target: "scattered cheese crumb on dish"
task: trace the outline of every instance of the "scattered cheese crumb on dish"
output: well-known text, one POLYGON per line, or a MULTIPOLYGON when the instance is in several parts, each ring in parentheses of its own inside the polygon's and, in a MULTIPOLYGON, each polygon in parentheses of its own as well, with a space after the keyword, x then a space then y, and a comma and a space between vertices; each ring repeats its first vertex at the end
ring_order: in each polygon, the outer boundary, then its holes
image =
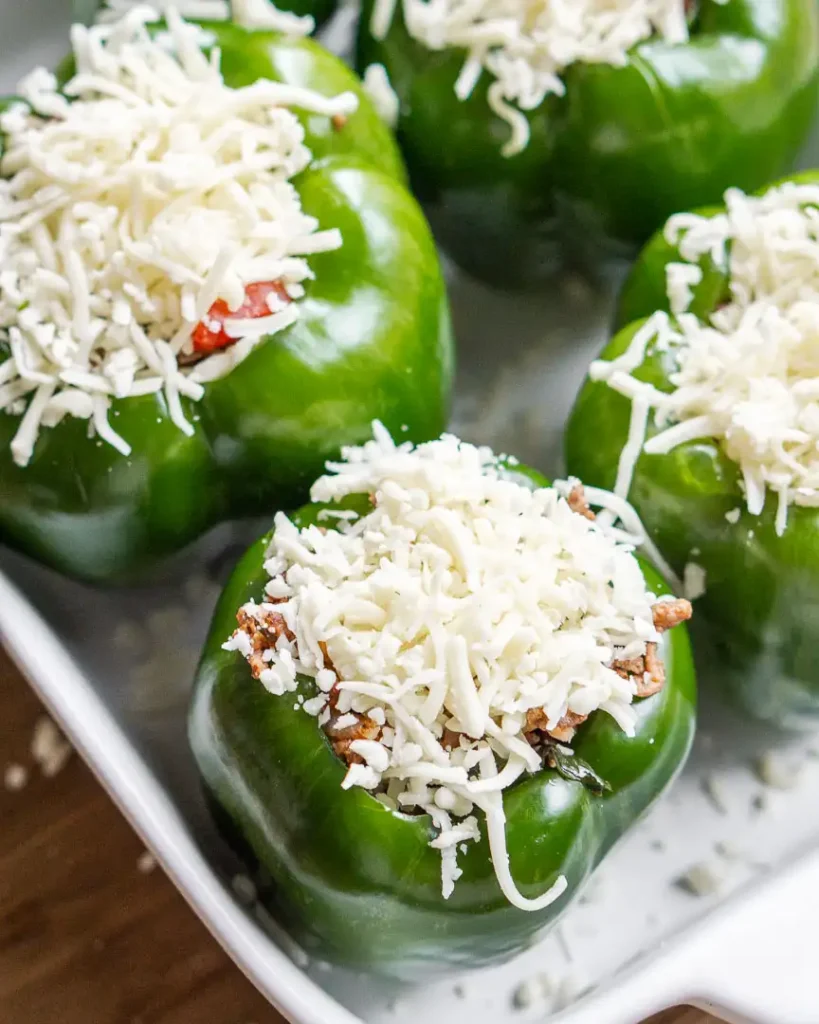
POLYGON ((543 1008, 554 994, 555 990, 555 983, 551 976, 543 971, 522 980, 512 992, 512 1004, 515 1010, 526 1010, 534 1007, 543 1008))
POLYGON ((537 899, 523 897, 512 878, 506 846, 503 791, 519 779, 554 763, 555 751, 565 755, 577 728, 595 711, 610 714, 627 735, 635 730, 634 698, 655 694, 664 683, 664 668, 656 652, 661 633, 691 615, 688 601, 654 597, 646 585, 628 533, 598 524, 588 502, 595 500, 575 482, 535 489, 487 450, 449 436, 418 446, 396 444, 377 422, 373 441, 347 449, 310 490, 313 502, 333 504, 358 495, 362 509, 354 519, 336 518, 332 527, 298 524, 279 512, 264 567, 270 576, 264 600, 239 609, 239 628, 224 646, 245 656, 255 677, 275 696, 293 693, 304 676, 315 683, 315 695, 301 705, 325 730, 335 752, 349 767, 341 787, 364 787, 391 811, 429 814, 436 834, 429 844, 442 853, 442 895, 449 897, 460 874, 457 847, 481 837, 476 810, 484 815, 494 869, 503 893, 514 906, 532 911, 551 904, 567 887, 562 877, 537 899))
POLYGON ((677 887, 688 894, 699 898, 708 897, 716 894, 725 886, 725 879, 723 874, 707 863, 699 863, 694 865, 673 882, 677 887))
POLYGON ((783 790, 789 790, 796 787, 804 772, 804 762, 794 754, 783 753, 778 751, 767 751, 758 758, 754 765, 757 776, 766 785, 772 788, 783 790))
POLYGON ((164 392, 170 418, 182 432, 194 433, 181 399, 200 400, 207 382, 226 375, 266 337, 282 331, 296 320, 303 282, 312 276, 306 257, 341 246, 338 230, 321 231, 316 220, 304 213, 291 179, 311 163, 302 125, 290 107, 330 116, 354 112, 358 100, 351 92, 329 98, 307 89, 266 80, 238 89, 227 87, 219 69, 219 49, 201 52, 198 27, 167 11, 168 41, 152 37, 146 25, 156 12, 143 6, 113 25, 72 28, 76 75, 59 91, 55 77, 41 67, 19 83, 20 101, 0 116, 5 145, 0 174, 0 410, 22 417, 10 450, 21 467, 29 463, 41 427, 55 427, 67 415, 87 420, 97 437, 128 456, 131 447, 108 421, 113 400, 164 392))
POLYGON ((729 811, 729 803, 726 790, 723 779, 710 771, 701 781, 701 785, 703 792, 713 807, 722 815, 727 815, 729 811))
POLYGON ((551 1014, 556 1014, 580 1000, 590 987, 588 982, 582 977, 567 972, 561 978, 550 1009, 551 1014))
MULTIPOLYGON (((786 529, 790 504, 819 507, 819 186, 789 182, 754 197, 731 188, 725 195, 727 211, 709 218, 693 214, 677 214, 666 224, 666 237, 692 266, 707 258, 729 276, 730 298, 704 322, 688 310, 693 294, 671 263, 667 282, 669 299, 675 318, 658 311, 637 331, 626 353, 611 361, 596 361, 589 370, 592 380, 603 380, 632 401, 631 431, 621 456, 616 493, 626 497, 639 453, 665 454, 684 443, 706 438, 719 441, 726 455, 739 464, 747 511, 757 517, 764 509, 768 489, 776 495, 775 531, 780 537, 786 529), (665 394, 632 376, 651 351, 673 351, 678 367, 668 378, 675 389, 665 394), (645 440, 649 409, 660 432, 645 440)), ((740 511, 734 508, 724 516, 729 523, 738 522, 740 511)))
POLYGON ((728 840, 722 840, 715 843, 714 848, 716 853, 724 860, 730 862, 743 861, 747 860, 747 854, 744 850, 728 840))
POLYGON ((688 41, 687 0, 474 0, 468 4, 458 0, 376 0, 369 28, 376 39, 386 37, 400 2, 404 19, 409 35, 431 50, 464 49, 467 55, 454 88, 458 99, 467 100, 485 71, 492 77, 487 97, 490 107, 511 128, 511 137, 501 151, 507 158, 521 152, 528 144, 530 131, 525 112, 538 108, 548 95, 564 96, 566 88, 561 76, 569 65, 578 62, 625 66, 631 48, 655 35, 672 44, 688 41))

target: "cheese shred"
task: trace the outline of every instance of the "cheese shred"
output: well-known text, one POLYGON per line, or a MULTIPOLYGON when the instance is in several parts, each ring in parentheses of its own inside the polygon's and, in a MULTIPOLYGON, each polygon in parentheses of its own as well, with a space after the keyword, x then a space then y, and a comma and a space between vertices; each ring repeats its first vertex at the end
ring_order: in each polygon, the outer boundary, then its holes
POLYGON ((754 197, 732 188, 725 194, 726 212, 709 217, 682 213, 670 219, 665 230, 667 241, 678 248, 682 261, 667 266, 667 294, 674 317, 658 312, 636 332, 629 349, 617 359, 592 363, 590 378, 603 381, 632 401, 631 429, 621 455, 616 494, 627 497, 638 454, 664 455, 685 443, 707 438, 718 441, 726 455, 738 464, 748 512, 754 517, 763 513, 768 490, 776 495, 775 532, 781 536, 786 531, 790 504, 819 508, 819 185, 789 182, 754 197), (704 260, 727 276, 729 296, 704 322, 690 311, 696 286, 702 281, 704 260), (664 394, 632 376, 650 353, 667 352, 677 363, 669 378, 673 390, 664 394), (656 432, 646 441, 646 409, 651 408, 656 432))
POLYGON ((193 431, 182 400, 200 401, 204 383, 227 374, 265 338, 287 328, 299 314, 295 300, 258 320, 229 317, 245 303, 247 285, 277 281, 293 301, 312 275, 306 256, 339 248, 342 240, 337 230, 324 231, 303 210, 292 180, 313 160, 294 109, 329 116, 350 114, 358 107, 355 94, 326 97, 308 89, 266 80, 238 89, 227 87, 219 69, 219 49, 202 52, 201 29, 167 8, 166 31, 152 34, 146 25, 157 16, 151 7, 137 7, 112 24, 71 29, 76 75, 61 89, 52 73, 38 68, 18 85, 20 100, 0 116, 5 145, 0 175, 0 412, 22 417, 11 448, 15 463, 24 467, 31 459, 40 428, 56 426, 66 415, 88 420, 95 435, 127 456, 131 446, 108 423, 112 401, 163 392, 169 418, 185 434, 193 431), (195 349, 193 335, 200 321, 218 332, 223 323, 227 341, 213 356, 195 349), (208 313, 218 300, 228 308, 227 319, 211 325, 208 313))
POLYGON ((347 450, 312 487, 312 501, 333 505, 359 495, 362 512, 329 509, 317 525, 301 526, 280 512, 264 566, 270 577, 263 600, 241 608, 238 621, 259 624, 237 632, 224 646, 256 661, 254 674, 271 693, 289 699, 301 679, 315 681, 314 695, 296 704, 317 717, 337 751, 349 756, 343 788, 363 787, 392 812, 428 814, 433 848, 441 852, 443 896, 449 897, 459 876, 458 850, 482 836, 476 811, 482 812, 497 882, 510 903, 525 911, 539 910, 559 898, 567 888, 565 877, 553 878, 538 896, 523 895, 514 879, 506 845, 504 792, 518 780, 544 769, 543 755, 532 742, 532 715, 548 732, 576 724, 592 713, 608 713, 628 735, 635 730, 634 698, 640 682, 622 671, 618 658, 642 658, 660 639, 653 616, 656 597, 648 590, 634 553, 634 532, 642 529, 627 504, 599 491, 586 493, 589 502, 608 506, 621 526, 608 528, 570 507, 579 490, 576 480, 536 489, 514 475, 487 450, 449 436, 418 446, 396 444, 377 422, 373 441, 347 450), (252 644, 266 621, 276 634, 265 650, 252 644))
POLYGON ((400 110, 400 101, 391 84, 386 70, 382 64, 371 64, 364 70, 363 81, 364 88, 382 120, 391 128, 395 128, 397 124, 400 110))

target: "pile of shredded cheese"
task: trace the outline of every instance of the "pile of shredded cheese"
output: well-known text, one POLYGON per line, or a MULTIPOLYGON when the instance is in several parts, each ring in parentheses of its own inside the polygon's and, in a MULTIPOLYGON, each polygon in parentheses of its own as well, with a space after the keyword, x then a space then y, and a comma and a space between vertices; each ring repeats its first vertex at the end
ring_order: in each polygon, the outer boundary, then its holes
POLYGON ((529 140, 529 124, 523 112, 537 109, 549 94, 563 96, 566 88, 561 76, 569 65, 579 62, 625 66, 629 51, 641 41, 657 36, 672 44, 688 41, 688 29, 685 0, 375 0, 370 26, 374 38, 383 39, 389 30, 398 2, 402 2, 404 20, 409 34, 429 50, 466 49, 467 55, 454 89, 460 101, 470 96, 484 71, 494 79, 488 90, 488 102, 493 111, 510 125, 511 137, 501 151, 507 158, 523 151, 529 140))
MULTIPOLYGON (((216 22, 230 20, 244 28, 279 31, 291 35, 309 35, 315 28, 315 21, 311 15, 299 16, 287 11, 280 10, 269 0, 151 0, 151 6, 161 15, 171 8, 185 18, 216 22)), ((119 20, 135 8, 144 5, 142 0, 106 0, 105 5, 97 12, 96 21, 103 24, 119 20)))
POLYGON ((350 92, 330 99, 308 89, 262 80, 241 89, 227 87, 220 72, 218 48, 205 55, 200 48, 200 29, 168 10, 166 34, 153 40, 145 25, 157 15, 151 8, 137 8, 116 24, 71 30, 77 74, 60 92, 54 76, 41 67, 18 85, 22 100, 0 117, 6 147, 0 169, 0 360, 0 410, 23 417, 11 447, 14 459, 21 467, 29 463, 40 427, 53 427, 67 415, 89 420, 97 436, 127 455, 131 448, 108 421, 112 400, 163 391, 172 421, 187 434, 193 433, 179 398, 201 399, 204 383, 228 374, 263 338, 284 329, 298 317, 298 303, 270 295, 268 316, 230 319, 223 327, 237 343, 187 368, 192 333, 219 299, 234 311, 243 306, 247 284, 278 281, 290 299, 298 300, 311 273, 306 256, 341 246, 338 230, 320 231, 317 221, 304 213, 291 178, 311 164, 302 126, 290 107, 332 116, 352 113, 358 101, 350 92))
POLYGON ((726 193, 726 212, 710 218, 686 213, 672 217, 664 230, 669 243, 677 246, 684 261, 667 267, 667 291, 674 318, 658 312, 637 332, 627 351, 615 361, 593 363, 589 375, 632 399, 631 429, 621 456, 616 492, 626 498, 639 453, 664 454, 683 443, 702 438, 718 439, 725 453, 739 464, 748 512, 757 517, 764 509, 767 488, 777 495, 776 531, 780 536, 786 529, 789 504, 819 507, 819 185, 785 183, 756 198, 734 189, 726 193), (730 300, 703 322, 689 311, 694 288, 702 279, 701 259, 708 258, 729 277, 730 300), (651 349, 673 351, 678 367, 669 379, 674 389, 666 395, 632 376, 651 349), (649 411, 661 431, 645 441, 649 411))
MULTIPOLYGON (((408 442, 397 447, 377 422, 374 441, 349 449, 312 488, 313 501, 335 503, 351 495, 371 495, 371 511, 360 517, 352 511, 325 510, 323 524, 301 528, 279 513, 264 569, 270 574, 265 601, 241 609, 259 621, 272 612, 283 617, 292 638, 282 633, 263 657, 262 684, 274 695, 293 693, 300 675, 315 680, 317 694, 302 704, 321 724, 344 728, 365 714, 379 726, 377 739, 356 739, 350 746, 363 762, 350 765, 343 786, 362 786, 393 811, 428 813, 437 832, 430 845, 442 853, 442 891, 447 898, 461 872, 456 863, 459 844, 480 838, 476 810, 484 813, 493 863, 501 889, 513 905, 534 911, 556 900, 567 885, 562 877, 536 900, 523 897, 511 876, 506 845, 503 792, 518 779, 543 767, 542 757, 523 736, 529 709, 544 709, 551 730, 568 714, 609 713, 628 735, 634 730, 634 683, 609 667, 614 659, 640 657, 658 637, 651 612, 656 599, 647 589, 627 533, 603 527, 571 510, 566 500, 569 484, 534 490, 512 479, 488 449, 475 447, 448 435, 414 449, 408 442)), ((249 634, 238 631, 224 646, 251 657, 249 634)), ((607 503, 607 493, 586 489, 590 502, 607 503)), ((615 516, 624 503, 613 501, 615 516)))

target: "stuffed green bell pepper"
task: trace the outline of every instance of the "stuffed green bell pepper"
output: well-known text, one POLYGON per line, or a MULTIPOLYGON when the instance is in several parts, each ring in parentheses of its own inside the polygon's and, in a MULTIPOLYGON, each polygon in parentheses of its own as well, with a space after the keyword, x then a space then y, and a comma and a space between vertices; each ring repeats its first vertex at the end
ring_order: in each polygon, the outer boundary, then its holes
POLYGON ((148 29, 138 12, 117 25, 75 29, 73 66, 63 69, 64 91, 44 69, 28 77, 0 120, 6 146, 0 169, 0 541, 72 576, 101 581, 133 578, 222 520, 298 505, 327 457, 367 436, 374 416, 408 438, 436 437, 446 420, 453 357, 448 306, 434 243, 419 208, 404 187, 402 165, 393 141, 350 71, 311 40, 244 30, 228 23, 192 24, 169 13, 169 25, 148 29), (201 51, 203 32, 217 44, 201 51))
POLYGON ((594 364, 568 423, 566 446, 568 469, 599 487, 611 487, 633 503, 649 535, 675 573, 700 593, 698 623, 707 630, 703 649, 717 684, 757 717, 788 726, 808 726, 819 716, 819 674, 815 654, 819 640, 819 343, 819 173, 810 172, 785 181, 755 196, 729 190, 725 206, 673 217, 645 249, 623 291, 619 316, 626 324, 594 364))
POLYGON ((280 512, 272 531, 241 560, 220 601, 196 679, 188 733, 207 793, 226 835, 247 858, 264 902, 308 952, 324 958, 392 973, 485 963, 514 954, 563 910, 608 850, 673 780, 686 757, 694 727, 695 683, 685 627, 668 631, 691 614, 689 602, 664 596, 664 583, 618 534, 597 523, 590 505, 609 499, 574 482, 550 486, 537 473, 449 436, 417 446, 395 444, 378 423, 374 441, 347 450, 312 487, 312 502, 290 518, 280 512))
POLYGON ((400 101, 397 131, 414 187, 445 247, 464 268, 492 282, 518 286, 538 279, 551 264, 557 249, 583 264, 606 247, 614 251, 643 243, 673 212, 716 201, 731 184, 753 190, 786 171, 810 125, 816 105, 819 64, 819 10, 814 0, 659 0, 649 6, 630 0, 604 5, 480 0, 465 12, 452 0, 364 0, 358 47, 359 70, 382 64, 400 101))

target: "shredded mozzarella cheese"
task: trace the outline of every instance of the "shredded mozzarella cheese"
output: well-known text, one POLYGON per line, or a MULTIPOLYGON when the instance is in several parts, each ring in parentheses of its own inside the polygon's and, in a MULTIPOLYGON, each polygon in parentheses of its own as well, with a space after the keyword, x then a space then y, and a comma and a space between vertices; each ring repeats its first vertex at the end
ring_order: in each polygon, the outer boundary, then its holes
POLYGON ((160 16, 171 7, 184 18, 215 21, 225 21, 231 17, 231 7, 230 0, 179 0, 175 3, 170 0, 153 0, 149 5, 140 0, 104 0, 95 17, 97 24, 108 24, 119 21, 138 7, 150 6, 160 16))
POLYGON ((603 381, 632 400, 631 430, 621 456, 616 494, 627 496, 638 453, 667 454, 683 443, 705 438, 718 440, 727 456, 739 464, 748 512, 757 517, 763 511, 768 488, 777 495, 776 533, 785 533, 789 504, 819 507, 819 185, 786 183, 754 198, 732 188, 726 194, 726 212, 710 217, 684 213, 670 218, 665 230, 668 242, 677 246, 684 261, 667 266, 667 292, 675 318, 656 313, 637 333, 628 351, 615 360, 592 364, 590 378, 603 381), (692 288, 702 279, 701 260, 710 260, 729 277, 730 299, 703 322, 688 311, 693 298, 692 288), (674 390, 664 394, 632 376, 651 349, 671 350, 678 366, 669 378, 674 390), (646 441, 646 410, 650 406, 660 431, 646 441))
MULTIPOLYGON (((433 0, 401 0, 404 20, 409 34, 430 50, 457 48, 468 51, 454 90, 461 101, 470 96, 484 71, 492 77, 487 99, 494 112, 509 124, 512 135, 501 151, 506 157, 522 152, 529 140, 529 124, 524 112, 538 108, 549 94, 564 96, 566 87, 561 77, 568 65, 578 62, 625 66, 631 48, 655 35, 672 44, 688 41, 685 0, 433 0)), ((399 0, 375 0, 370 28, 376 39, 383 39, 388 32, 399 0)))
POLYGON ((27 403, 11 450, 19 466, 29 463, 40 427, 55 427, 65 415, 88 419, 98 437, 126 454, 131 450, 107 420, 112 400, 163 391, 173 423, 190 433, 180 398, 200 400, 203 383, 228 374, 264 337, 286 328, 299 313, 295 302, 261 320, 226 321, 225 330, 237 343, 191 366, 177 363, 193 353, 192 332, 218 298, 236 311, 245 299, 245 286, 260 281, 279 281, 293 299, 312 275, 305 256, 341 246, 339 231, 325 231, 301 209, 299 194, 289 180, 311 164, 303 129, 291 107, 330 116, 354 112, 358 99, 349 92, 330 99, 307 89, 266 80, 236 90, 226 86, 219 69, 219 50, 201 51, 199 29, 167 10, 168 39, 152 38, 145 25, 156 15, 150 8, 137 8, 115 25, 72 28, 76 76, 59 92, 54 76, 40 68, 19 84, 18 93, 24 101, 0 116, 6 147, 0 169, 0 358, 0 409, 17 416, 21 398, 27 403))
POLYGON ((382 64, 370 64, 365 70, 363 77, 363 85, 377 112, 381 118, 389 127, 393 128, 397 125, 400 107, 400 101, 391 84, 386 70, 382 64))
MULTIPOLYGON (((557 899, 567 885, 562 876, 538 898, 523 897, 512 878, 506 846, 503 793, 516 779, 543 768, 541 755, 527 742, 527 712, 541 708, 552 729, 570 712, 584 717, 598 710, 609 713, 627 734, 633 733, 635 683, 610 667, 619 656, 638 657, 658 638, 651 613, 654 602, 634 555, 631 535, 602 526, 571 510, 566 499, 575 482, 534 489, 515 481, 487 448, 478 448, 449 436, 414 448, 409 442, 396 446, 383 426, 376 424, 374 441, 347 450, 311 488, 314 502, 336 503, 352 495, 371 495, 371 510, 362 516, 321 517, 335 526, 299 526, 280 512, 266 559, 268 601, 247 604, 240 612, 261 621, 272 612, 288 627, 262 655, 261 683, 277 696, 294 692, 300 675, 316 680, 316 697, 303 702, 303 709, 328 723, 330 699, 338 718, 329 726, 338 733, 367 716, 375 734, 351 746, 364 762, 351 764, 342 786, 370 789, 391 810, 427 812, 436 832, 430 845, 442 853, 442 893, 448 897, 458 877, 457 845, 480 837, 474 810, 483 811, 495 872, 504 895, 518 908, 535 911, 557 899)), ((239 630, 224 647, 247 655, 248 636, 239 630)), ((610 504, 605 491, 587 495, 592 504, 610 504)))
POLYGON ((688 562, 685 566, 683 580, 683 594, 689 601, 694 601, 706 594, 707 576, 706 570, 701 566, 695 562, 688 562))
MULTIPOLYGON (((184 18, 206 21, 224 21, 231 20, 242 27, 250 29, 268 29, 291 35, 308 35, 315 30, 315 20, 310 16, 298 16, 290 12, 280 10, 269 0, 151 0, 150 5, 156 13, 157 18, 169 10, 174 10, 184 18)), ((119 20, 135 8, 147 6, 140 0, 107 0, 96 16, 97 23, 104 24, 119 20)))

